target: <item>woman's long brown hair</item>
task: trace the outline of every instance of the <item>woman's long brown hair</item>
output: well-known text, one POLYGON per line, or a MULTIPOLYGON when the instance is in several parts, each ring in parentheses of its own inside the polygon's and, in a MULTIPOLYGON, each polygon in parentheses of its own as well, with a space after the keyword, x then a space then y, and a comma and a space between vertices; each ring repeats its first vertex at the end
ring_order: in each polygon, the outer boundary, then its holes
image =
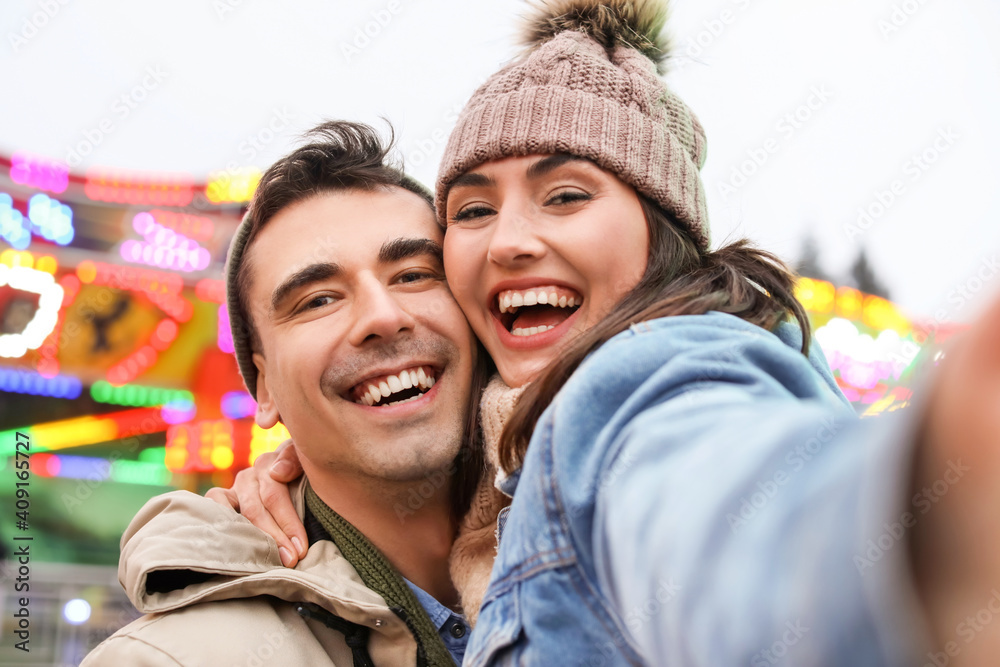
POLYGON ((538 419, 586 356, 633 323, 669 316, 703 314, 713 310, 728 313, 770 331, 791 314, 803 331, 802 353, 807 355, 811 329, 805 311, 794 295, 794 274, 777 256, 755 247, 745 238, 714 251, 701 251, 686 233, 680 229, 658 205, 639 195, 649 231, 650 247, 646 270, 640 281, 602 321, 576 338, 522 394, 504 430, 499 446, 500 463, 508 473, 520 467, 538 419))

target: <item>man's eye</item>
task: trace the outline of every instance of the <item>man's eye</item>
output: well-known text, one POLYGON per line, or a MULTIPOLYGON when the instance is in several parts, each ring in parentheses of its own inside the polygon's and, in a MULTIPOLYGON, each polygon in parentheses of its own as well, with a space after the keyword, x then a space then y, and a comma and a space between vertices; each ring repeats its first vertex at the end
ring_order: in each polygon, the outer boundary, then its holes
POLYGON ((337 300, 331 295, 322 295, 313 298, 303 304, 301 310, 309 310, 319 308, 334 302, 337 300))
POLYGON ((566 204, 589 200, 592 198, 590 194, 579 190, 569 190, 560 192, 548 199, 545 203, 547 205, 557 205, 566 204))
POLYGON ((423 271, 411 271, 401 274, 398 280, 402 283, 412 283, 435 278, 437 276, 431 272, 423 271))
POLYGON ((494 210, 490 207, 479 205, 474 205, 462 209, 459 211, 452 217, 451 222, 458 222, 487 216, 493 214, 494 210))

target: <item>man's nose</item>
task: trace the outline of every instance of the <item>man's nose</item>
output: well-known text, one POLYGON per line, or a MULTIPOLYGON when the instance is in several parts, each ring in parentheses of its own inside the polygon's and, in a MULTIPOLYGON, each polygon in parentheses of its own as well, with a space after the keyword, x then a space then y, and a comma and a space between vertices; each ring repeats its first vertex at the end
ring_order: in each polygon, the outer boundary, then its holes
POLYGON ((391 292, 387 287, 375 278, 365 279, 359 289, 355 307, 355 321, 348 340, 353 346, 360 346, 370 339, 379 338, 389 340, 401 332, 415 329, 416 321, 412 314, 404 308, 397 295, 391 292))

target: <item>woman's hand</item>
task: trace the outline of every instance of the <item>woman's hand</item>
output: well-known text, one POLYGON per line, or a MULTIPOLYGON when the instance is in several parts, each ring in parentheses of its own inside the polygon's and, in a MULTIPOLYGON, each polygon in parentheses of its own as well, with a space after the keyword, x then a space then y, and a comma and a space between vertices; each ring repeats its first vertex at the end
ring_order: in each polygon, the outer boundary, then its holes
POLYGON ((919 591, 937 644, 936 651, 946 651, 952 665, 994 664, 1000 652, 1000 300, 996 301, 945 357, 927 407, 921 445, 915 462, 913 493, 933 502, 927 514, 918 518, 911 545, 919 591))
POLYGON ((264 453, 257 458, 252 467, 238 472, 231 490, 215 487, 206 492, 206 497, 220 504, 234 509, 245 517, 255 526, 269 535, 277 542, 282 563, 287 567, 292 567, 307 554, 308 541, 304 527, 292 504, 288 484, 301 476, 303 472, 295 449, 289 439, 280 445, 274 452, 264 453))

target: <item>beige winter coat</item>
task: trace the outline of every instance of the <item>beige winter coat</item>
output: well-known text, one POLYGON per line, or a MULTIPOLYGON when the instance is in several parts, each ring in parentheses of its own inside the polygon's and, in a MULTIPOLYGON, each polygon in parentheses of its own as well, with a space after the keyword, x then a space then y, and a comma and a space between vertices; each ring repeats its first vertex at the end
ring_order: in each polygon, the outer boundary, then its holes
MULTIPOLYGON (((276 543, 237 513, 202 497, 180 491, 153 498, 144 506, 123 535, 118 577, 132 603, 146 615, 116 632, 87 656, 80 667, 112 666, 155 667, 242 665, 257 667, 297 665, 351 667, 355 662, 342 634, 317 620, 306 620, 295 611, 295 602, 313 603, 342 619, 371 628, 368 650, 375 665, 415 665, 417 644, 404 622, 390 610, 381 596, 369 589, 331 541, 313 543, 304 559, 293 570, 281 566, 276 543), (146 584, 153 573, 152 587, 170 569, 212 575, 208 580, 167 592, 152 592, 146 584)), ((303 517, 303 484, 292 486, 293 501, 303 517)))

